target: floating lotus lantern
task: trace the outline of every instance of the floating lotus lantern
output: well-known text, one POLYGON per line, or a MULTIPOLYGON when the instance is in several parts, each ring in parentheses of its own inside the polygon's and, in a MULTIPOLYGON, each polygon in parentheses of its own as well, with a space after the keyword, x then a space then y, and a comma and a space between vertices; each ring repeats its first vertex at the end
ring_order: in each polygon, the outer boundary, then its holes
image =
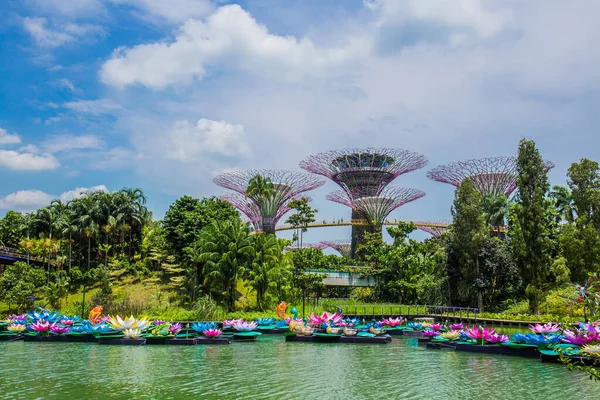
POLYGON ((262 318, 255 318, 254 320, 257 324, 259 326, 267 326, 274 325, 275 323, 275 319, 272 317, 265 318, 261 317, 262 318))
POLYGON ((325 328, 331 323, 333 325, 339 325, 342 321, 343 318, 342 315, 337 313, 331 314, 325 312, 320 316, 315 313, 308 318, 308 323, 316 327, 320 327, 325 328))
POLYGON ((191 328, 195 331, 199 333, 203 333, 204 331, 217 328, 217 324, 214 322, 196 322, 191 325, 191 328))
POLYGON ((475 325, 471 328, 467 328, 467 330, 466 334, 468 337, 473 339, 484 344, 485 341, 489 339, 489 337, 495 333, 495 329, 490 329, 487 327, 484 328, 480 326, 478 329, 475 325))
POLYGON ((55 311, 51 312, 43 309, 38 311, 38 310, 27 313, 28 318, 35 322, 42 320, 51 323, 59 322, 59 321, 63 316, 55 311))
POLYGON ((60 324, 56 324, 56 323, 50 325, 50 332, 51 332, 58 335, 62 335, 68 333, 70 330, 70 328, 65 326, 61 326, 60 324))
POLYGON ((549 335, 535 334, 531 333, 525 334, 515 333, 513 336, 513 340, 520 343, 529 344, 540 346, 549 347, 561 341, 562 337, 561 335, 549 335))
POLYGON ((444 326, 443 324, 431 324, 427 327, 435 331, 437 331, 441 330, 444 326))
POLYGON ((452 324, 448 327, 452 330, 460 330, 464 329, 464 325, 461 323, 457 323, 459 324, 452 324))
POLYGON ((237 322, 233 325, 233 328, 238 331, 245 332, 256 330, 258 326, 256 322, 247 322, 242 320, 237 322))
POLYGON ((541 324, 530 324, 529 327, 532 332, 539 334, 545 334, 559 332, 561 328, 559 324, 554 324, 551 322, 549 322, 543 325, 541 324))
POLYGON ((202 334, 205 336, 209 338, 216 338, 221 335, 222 331, 219 329, 207 329, 202 332, 202 334))
POLYGON ((454 340, 458 338, 460 336, 461 332, 457 330, 452 330, 450 331, 441 333, 438 335, 442 338, 450 340, 454 340))
POLYGON ((33 330, 39 333, 44 333, 48 334, 48 333, 50 329, 50 323, 46 321, 38 321, 38 322, 31 324, 30 327, 33 330))
POLYGON ((399 318, 385 318, 383 319, 378 323, 382 326, 392 327, 397 327, 402 325, 406 320, 401 317, 397 317, 399 318))
POLYGON ((507 335, 503 335, 495 333, 490 335, 489 335, 486 341, 490 343, 497 344, 504 343, 509 341, 509 337, 507 335))
POLYGON ((429 329, 422 331, 423 336, 430 337, 432 337, 440 335, 440 332, 435 330, 429 329))
POLYGON ((8 315, 7 320, 9 321, 8 322, 16 324, 26 324, 27 322, 27 316, 26 314, 22 314, 18 315, 14 314, 15 315, 8 315))
POLYGON ((142 331, 148 328, 150 324, 148 320, 144 319, 137 320, 132 316, 124 319, 119 316, 110 319, 110 325, 112 329, 119 331, 123 331, 126 329, 138 329, 142 331))
POLYGON ((122 332, 125 338, 128 339, 135 339, 139 338, 141 334, 141 330, 137 328, 127 328, 122 331, 122 332))
POLYGON ((14 333, 20 333, 24 331, 25 331, 26 327, 24 324, 13 323, 8 326, 7 325, 7 330, 14 333))
POLYGON ((596 358, 600 358, 600 345, 596 344, 585 344, 581 349, 581 353, 586 356, 596 358))
POLYGON ((223 320, 222 323, 223 328, 229 327, 233 327, 236 323, 243 322, 243 319, 234 319, 232 320, 223 320))
POLYGON ((72 326, 74 323, 74 319, 72 318, 64 318, 66 319, 62 319, 58 322, 62 325, 68 326, 72 326))
POLYGON ((581 346, 592 343, 593 342, 600 341, 600 336, 598 332, 594 326, 590 324, 587 330, 576 330, 575 332, 568 330, 564 330, 563 333, 564 338, 563 341, 576 345, 581 346))
POLYGON ((170 334, 175 335, 177 335, 182 329, 182 324, 180 323, 174 323, 176 324, 172 324, 169 326, 169 330, 170 334))
POLYGON ((154 326, 159 326, 164 324, 167 322, 163 320, 157 320, 153 321, 153 323, 154 326))
POLYGON ((422 323, 414 322, 409 322, 408 325, 408 327, 412 329, 417 330, 421 329, 423 326, 423 324, 422 323))

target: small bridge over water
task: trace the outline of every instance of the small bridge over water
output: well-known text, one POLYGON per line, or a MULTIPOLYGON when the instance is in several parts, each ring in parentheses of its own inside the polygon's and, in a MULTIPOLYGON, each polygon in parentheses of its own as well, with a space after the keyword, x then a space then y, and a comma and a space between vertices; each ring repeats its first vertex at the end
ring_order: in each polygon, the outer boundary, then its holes
POLYGON ((0 265, 11 265, 18 261, 38 265, 42 265, 44 262, 44 260, 40 258, 34 257, 17 249, 6 247, 0 247, 0 265))

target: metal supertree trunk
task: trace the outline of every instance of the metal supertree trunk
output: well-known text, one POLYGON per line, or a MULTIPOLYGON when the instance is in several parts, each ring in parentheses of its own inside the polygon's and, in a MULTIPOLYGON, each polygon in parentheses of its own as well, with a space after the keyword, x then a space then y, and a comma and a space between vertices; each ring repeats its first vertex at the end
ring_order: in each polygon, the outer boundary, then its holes
POLYGON ((325 181, 312 175, 300 172, 276 170, 249 170, 226 173, 217 176, 212 180, 219 186, 233 190, 240 194, 244 198, 244 202, 237 196, 234 200, 240 207, 231 201, 225 198, 247 215, 250 220, 257 216, 257 211, 254 207, 258 208, 259 222, 260 229, 266 233, 274 233, 277 222, 289 209, 287 205, 289 201, 295 198, 300 194, 323 185, 325 181), (268 196, 245 196, 250 180, 258 175, 270 179, 273 185, 273 193, 268 196), (247 201, 253 202, 254 206, 248 206, 247 201))
MULTIPOLYGON (((406 150, 398 149, 353 148, 349 149, 335 150, 310 156, 300 162, 300 167, 310 172, 324 176, 338 184, 350 199, 378 196, 385 188, 391 182, 397 177, 405 173, 424 167, 427 163, 427 158, 420 154, 406 150)), ((352 256, 353 258, 357 247, 362 241, 364 234, 370 228, 362 226, 352 226, 352 256)), ((360 209, 352 208, 352 220, 365 219, 366 215, 360 209)))
MULTIPOLYGON (((510 196, 516 188, 516 179, 518 172, 517 170, 516 157, 490 157, 456 162, 434 168, 427 173, 427 177, 433 180, 451 184, 458 188, 465 178, 469 178, 482 195, 501 195, 510 196)), ((545 163, 547 170, 555 167, 553 163, 546 161, 545 163)))
POLYGON ((352 244, 350 241, 338 240, 327 240, 319 242, 325 247, 329 247, 339 252, 342 256, 347 257, 351 257, 352 244))
POLYGON ((432 235, 434 237, 438 237, 446 233, 450 230, 450 222, 440 222, 420 221, 415 223, 417 228, 432 235))

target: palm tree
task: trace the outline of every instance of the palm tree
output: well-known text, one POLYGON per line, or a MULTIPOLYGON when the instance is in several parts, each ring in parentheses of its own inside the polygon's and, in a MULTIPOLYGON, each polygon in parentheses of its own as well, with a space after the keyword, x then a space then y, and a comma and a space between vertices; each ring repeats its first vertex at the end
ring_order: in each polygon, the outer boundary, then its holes
POLYGON ((557 218, 556 217, 558 223, 563 219, 570 223, 574 222, 574 216, 573 201, 572 196, 568 188, 563 187, 556 184, 548 194, 549 197, 554 200, 554 205, 558 213, 557 218))
MULTIPOLYGON (((98 213, 97 203, 95 200, 93 194, 89 194, 77 200, 76 204, 77 224, 83 237, 87 240, 88 253, 87 256, 87 269, 86 273, 90 271, 91 265, 91 244, 92 238, 98 233, 98 213)), ((86 288, 86 279, 84 273, 82 304, 82 315, 84 315, 86 288)))
POLYGON ((483 196, 481 202, 484 214, 485 223, 499 230, 500 227, 506 226, 506 217, 509 211, 511 202, 507 197, 501 194, 499 195, 495 195, 494 194, 483 196))
POLYGON ((248 197, 256 199, 267 197, 267 198, 271 196, 274 190, 274 185, 272 182, 270 177, 264 177, 258 174, 249 180, 245 195, 248 197))
POLYGON ((246 269, 250 265, 254 251, 249 234, 250 229, 248 224, 236 220, 226 221, 217 220, 206 227, 201 233, 197 245, 196 251, 192 252, 192 256, 196 255, 198 261, 204 263, 203 271, 206 277, 206 281, 210 286, 211 292, 216 293, 224 298, 227 310, 231 311, 235 308, 236 290, 237 280, 242 277, 246 269))

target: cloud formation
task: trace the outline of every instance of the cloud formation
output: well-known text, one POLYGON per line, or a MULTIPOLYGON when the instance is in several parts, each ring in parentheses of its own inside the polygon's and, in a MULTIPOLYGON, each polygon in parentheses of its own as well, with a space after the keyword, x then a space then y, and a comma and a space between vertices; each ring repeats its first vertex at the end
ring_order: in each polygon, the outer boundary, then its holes
POLYGON ((57 196, 49 194, 43 191, 35 189, 27 190, 20 190, 5 196, 0 196, 0 210, 13 210, 23 212, 27 212, 34 211, 40 208, 49 205, 54 199, 59 199, 65 202, 78 198, 88 192, 99 191, 108 192, 106 185, 98 185, 87 188, 81 187, 72 190, 66 191, 57 196))

